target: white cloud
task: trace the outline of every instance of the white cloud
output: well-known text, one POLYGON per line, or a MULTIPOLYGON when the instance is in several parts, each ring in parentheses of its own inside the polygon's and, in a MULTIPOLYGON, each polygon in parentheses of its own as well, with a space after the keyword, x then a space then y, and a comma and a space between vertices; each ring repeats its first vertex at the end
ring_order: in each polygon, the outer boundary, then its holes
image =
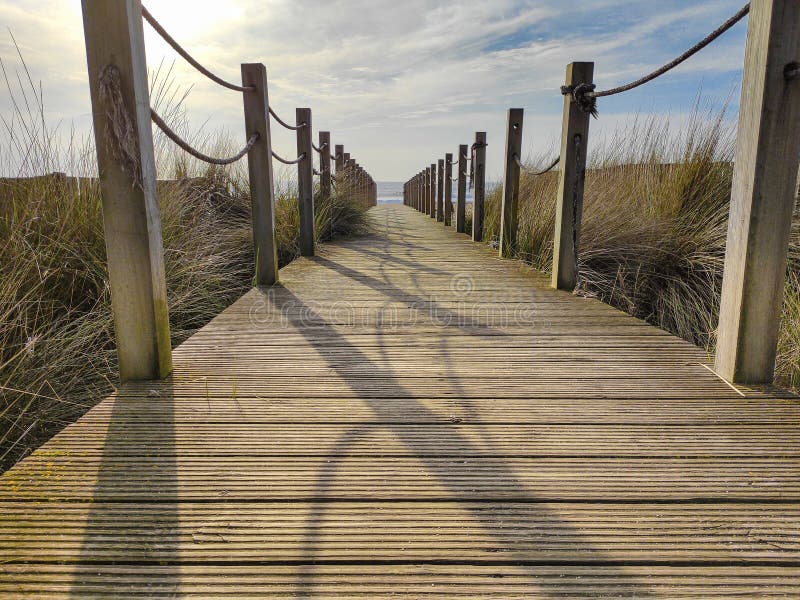
MULTIPOLYGON (((202 62, 227 79, 238 80, 240 62, 263 61, 268 67, 271 98, 280 114, 292 120, 294 106, 313 107, 315 129, 331 129, 334 143, 343 143, 377 179, 403 179, 445 152, 470 141, 475 129, 489 132, 489 174, 499 174, 506 107, 526 107, 526 145, 535 149, 550 147, 559 134, 561 102, 558 91, 567 61, 579 59, 596 60, 596 79, 606 85, 635 77, 677 54, 739 8, 740 0, 721 0, 707 3, 667 0, 657 6, 611 0, 557 1, 508 0, 447 2, 378 0, 239 0, 224 2, 213 0, 150 0, 149 8, 162 24, 202 62)), ((89 106, 79 0, 13 0, 0 5, 0 23, 13 30, 34 78, 43 82, 49 119, 73 121, 84 130, 89 126, 89 106)), ((145 27, 148 56, 151 67, 175 62, 173 76, 179 87, 193 86, 186 105, 192 127, 222 128, 243 138, 240 97, 203 79, 145 27)), ((738 69, 741 63, 743 32, 738 30, 687 63, 658 90, 676 101, 690 99, 675 111, 686 110, 702 79, 738 69)), ((600 123, 620 120, 631 107, 623 101, 602 103, 600 123)), ((288 155, 295 146, 290 133, 275 130, 275 147, 288 155)), ((0 43, 0 55, 7 66, 20 64, 7 38, 0 43)), ((0 111, 9 111, 8 99, 0 97, 0 111)), ((630 96, 649 107, 646 95, 630 96)))

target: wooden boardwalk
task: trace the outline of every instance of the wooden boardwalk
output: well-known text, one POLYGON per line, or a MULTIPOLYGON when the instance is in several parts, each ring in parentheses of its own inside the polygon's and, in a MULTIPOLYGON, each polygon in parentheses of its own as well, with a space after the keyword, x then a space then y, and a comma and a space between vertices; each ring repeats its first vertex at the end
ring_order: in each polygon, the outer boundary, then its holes
POLYGON ((282 270, 282 287, 251 291, 175 351, 175 374, 167 382, 128 384, 0 478, 0 597, 80 598, 90 596, 316 597, 547 598, 579 597, 692 598, 704 597, 799 598, 800 590, 800 400, 786 395, 734 390, 709 371, 705 352, 597 301, 550 290, 548 280, 402 205, 372 208, 376 235, 325 246, 317 258, 299 260, 282 270))

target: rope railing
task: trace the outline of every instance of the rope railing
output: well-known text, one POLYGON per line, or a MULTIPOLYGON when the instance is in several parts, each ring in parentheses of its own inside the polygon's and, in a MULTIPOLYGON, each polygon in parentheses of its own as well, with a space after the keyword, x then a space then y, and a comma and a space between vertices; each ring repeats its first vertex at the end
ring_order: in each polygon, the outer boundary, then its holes
POLYGON ((217 165, 228 165, 236 162, 249 153, 252 147, 259 138, 259 133, 253 133, 248 140, 246 145, 234 156, 227 158, 216 158, 205 154, 196 149, 183 139, 163 121, 163 120, 151 107, 151 119, 168 138, 189 154, 205 163, 217 165))
MULTIPOLYGON (((527 170, 528 175, 543 175, 560 165, 559 184, 553 191, 556 211, 553 233, 551 286, 557 289, 580 294, 589 293, 585 258, 579 255, 591 117, 597 117, 597 99, 627 92, 663 76, 710 45, 749 15, 743 67, 736 140, 735 163, 731 164, 730 212, 725 249, 716 344, 715 372, 727 381, 748 385, 772 382, 779 339, 778 319, 785 297, 780 293, 764 296, 764 290, 780 290, 785 279, 797 192, 797 179, 800 157, 796 149, 800 133, 800 63, 796 52, 800 35, 800 13, 795 0, 764 0, 747 4, 710 33, 669 62, 629 83, 600 90, 593 83, 594 61, 569 62, 561 93, 569 99, 563 103, 560 155, 542 170, 527 170)), ((504 176, 499 218, 499 237, 490 241, 503 257, 521 258, 517 240, 520 194, 521 169, 523 109, 508 109, 504 176)), ((404 204, 432 217, 441 191, 442 180, 431 165, 404 183, 404 204)), ((470 186, 478 173, 473 208, 473 241, 482 241, 485 174, 484 154, 473 145, 470 154, 470 186)), ((459 171, 463 170, 466 146, 461 145, 459 171)), ((464 188, 463 174, 459 173, 459 188, 464 188)), ((475 141, 485 141, 485 137, 476 135, 475 141)))
POLYGON ((630 83, 600 91, 596 91, 596 85, 589 83, 582 83, 575 85, 566 85, 561 87, 561 95, 570 95, 576 104, 582 110, 595 116, 597 115, 596 98, 611 96, 634 89, 655 79, 675 68, 716 40, 748 14, 750 10, 750 2, 730 18, 704 38, 679 56, 650 73, 630 83))
MULTIPOLYGON (((296 108, 296 127, 284 122, 269 105, 266 65, 258 62, 241 63, 241 85, 223 79, 200 62, 171 35, 146 8, 138 2, 114 1, 82 3, 82 9, 91 102, 98 172, 115 174, 99 179, 105 222, 131 226, 108 228, 106 242, 120 258, 108 261, 109 278, 131 298, 112 307, 116 323, 134 324, 117 329, 119 368, 120 380, 165 378, 171 371, 170 323, 160 214, 152 205, 159 191, 153 135, 169 144, 169 148, 210 165, 228 166, 246 157, 252 224, 253 263, 252 282, 255 286, 272 286, 279 281, 279 259, 275 225, 276 190, 273 174, 276 161, 297 167, 298 248, 302 256, 313 256, 319 234, 314 216, 314 200, 318 194, 322 205, 333 203, 330 161, 322 160, 315 170, 313 156, 330 145, 330 132, 319 131, 319 146, 312 147, 312 109, 296 108), (159 115, 157 96, 151 93, 144 34, 150 35, 149 26, 188 65, 219 86, 242 93, 245 139, 244 147, 232 156, 212 156, 195 147, 197 138, 178 127, 173 128, 167 121, 175 121, 171 114, 159 115), (295 133, 298 158, 289 161, 272 151, 271 119, 295 133), (132 226, 146 219, 146 227, 132 226), (318 191, 313 175, 320 176, 318 191)), ((347 180, 339 184, 336 195, 364 211, 378 202, 375 181, 361 168, 346 170, 347 180)), ((340 160, 344 146, 337 144, 336 155, 340 160)))
POLYGON ((326 143, 324 143, 320 146, 319 147, 312 142, 311 146, 317 153, 322 154, 323 150, 329 145, 326 143))
POLYGON ((273 158, 284 164, 289 165, 298 164, 306 158, 306 154, 303 153, 293 160, 289 160, 284 158, 279 155, 273 150, 271 153, 273 158))
POLYGON ((183 48, 161 25, 143 5, 142 8, 142 16, 161 37, 181 56, 197 70, 211 80, 222 86, 235 91, 244 92, 253 91, 255 88, 251 86, 244 87, 229 82, 216 75, 205 67, 183 48))
POLYGON ((544 169, 531 174, 534 176, 542 175, 554 169, 560 162, 560 155, 544 169))
POLYGON ((303 122, 298 125, 294 126, 290 125, 280 118, 271 106, 269 108, 269 114, 281 125, 286 129, 296 131, 307 126, 307 123, 303 122))

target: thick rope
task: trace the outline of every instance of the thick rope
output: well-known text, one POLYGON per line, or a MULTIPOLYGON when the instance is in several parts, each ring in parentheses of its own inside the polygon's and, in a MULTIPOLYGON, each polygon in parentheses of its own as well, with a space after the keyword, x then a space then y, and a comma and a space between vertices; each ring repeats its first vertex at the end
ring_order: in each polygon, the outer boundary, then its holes
POLYGON ((548 167, 540 171, 533 173, 532 175, 536 176, 545 174, 553 169, 558 165, 560 161, 560 157, 557 157, 548 167))
POLYGON ((273 151, 272 150, 272 155, 275 159, 284 164, 289 165, 297 164, 306 158, 306 154, 302 153, 300 156, 293 160, 288 160, 283 158, 273 151))
POLYGON ((281 119, 271 107, 269 107, 269 112, 272 117, 280 124, 284 127, 289 130, 298 130, 306 126, 308 124, 304 122, 296 126, 292 126, 287 123, 281 119))
POLYGON ((195 59, 183 48, 177 43, 143 5, 142 7, 142 16, 152 27, 171 47, 197 70, 213 81, 222 86, 235 91, 243 92, 256 90, 254 86, 249 86, 245 87, 230 83, 219 77, 206 68, 195 59))
POLYGON ((324 149, 328 146, 327 142, 323 143, 320 147, 316 146, 312 141, 312 147, 317 153, 322 154, 323 149, 324 149))
POLYGON ((581 83, 575 86, 561 86, 561 95, 571 95, 576 104, 584 111, 596 116, 596 98, 618 94, 638 87, 655 79, 676 67, 717 39, 747 15, 750 9, 749 3, 707 36, 678 57, 652 72, 630 83, 603 91, 595 91, 594 84, 581 83))
POLYGON ((228 165, 238 161, 250 151, 255 142, 260 138, 257 132, 252 134, 244 148, 234 156, 229 158, 219 158, 211 157, 197 150, 191 146, 169 127, 151 107, 151 117, 153 121, 166 136, 189 154, 200 160, 209 164, 220 165, 228 165))
POLYGON ((121 89, 121 77, 119 69, 116 65, 108 64, 101 71, 99 75, 99 91, 100 101, 106 116, 106 129, 109 151, 126 172, 137 184, 141 186, 141 160, 139 152, 138 136, 132 120, 124 102, 121 89))

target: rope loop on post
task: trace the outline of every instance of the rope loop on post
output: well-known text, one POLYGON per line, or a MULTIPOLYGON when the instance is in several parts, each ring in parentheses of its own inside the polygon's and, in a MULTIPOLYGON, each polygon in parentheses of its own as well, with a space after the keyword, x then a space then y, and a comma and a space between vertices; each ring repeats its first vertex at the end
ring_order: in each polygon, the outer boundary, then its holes
POLYGON ((306 158, 306 154, 303 153, 294 160, 288 160, 281 157, 276 152, 272 151, 272 155, 275 159, 284 164, 289 165, 297 164, 306 158))
POLYGON ((151 108, 151 119, 168 138, 189 154, 198 159, 209 164, 224 166, 236 162, 249 153, 255 143, 260 138, 257 132, 252 134, 248 140, 244 148, 231 158, 217 158, 209 156, 192 147, 189 143, 184 140, 164 122, 162 118, 151 108))
POLYGON ((559 155, 549 166, 542 170, 534 173, 532 175, 536 176, 545 174, 553 169, 559 164, 560 160, 560 156, 559 155))
POLYGON ((288 130, 292 130, 296 131, 308 125, 304 122, 296 126, 292 126, 287 123, 281 119, 273 109, 272 107, 269 107, 269 114, 281 125, 288 130))

